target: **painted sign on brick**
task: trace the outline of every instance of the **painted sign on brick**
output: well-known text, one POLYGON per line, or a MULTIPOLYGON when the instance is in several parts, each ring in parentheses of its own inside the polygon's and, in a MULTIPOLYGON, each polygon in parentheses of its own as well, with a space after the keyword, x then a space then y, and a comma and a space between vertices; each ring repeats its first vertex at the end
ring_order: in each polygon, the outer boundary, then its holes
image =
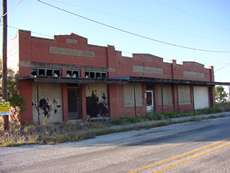
POLYGON ((85 57, 95 57, 95 52, 89 51, 85 51, 73 49, 68 48, 56 47, 52 47, 52 45, 49 49, 49 53, 54 54, 63 55, 70 56, 85 57))
POLYGON ((204 79, 205 76, 204 73, 189 71, 184 71, 184 74, 183 74, 185 78, 200 79, 204 79))
POLYGON ((138 65, 134 65, 133 68, 133 72, 139 73, 150 74, 158 74, 163 75, 163 70, 162 68, 152 67, 138 65))

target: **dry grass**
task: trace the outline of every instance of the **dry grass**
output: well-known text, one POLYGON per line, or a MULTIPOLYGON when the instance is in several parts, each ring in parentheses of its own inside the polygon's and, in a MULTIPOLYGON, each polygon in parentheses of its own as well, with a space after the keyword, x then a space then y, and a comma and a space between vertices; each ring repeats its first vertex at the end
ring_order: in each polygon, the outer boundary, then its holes
POLYGON ((92 138, 96 136, 97 132, 98 129, 103 130, 110 126, 106 123, 96 122, 74 123, 67 123, 51 125, 40 125, 29 124, 23 127, 18 125, 11 122, 10 125, 10 129, 8 132, 4 132, 2 127, 0 131, 0 146, 12 146, 26 144, 53 144, 60 143, 68 141, 78 141, 83 139, 92 138))
POLYGON ((3 119, 4 118, 0 117, 0 132, 3 131, 3 119))
POLYGON ((186 114, 170 113, 165 114, 164 116, 158 115, 160 117, 152 117, 156 115, 151 115, 146 117, 128 118, 117 120, 113 122, 86 122, 70 123, 66 123, 50 125, 39 125, 29 124, 23 127, 19 125, 14 123, 10 123, 10 129, 7 133, 3 131, 3 121, 0 116, 0 146, 13 146, 27 144, 51 144, 62 143, 68 141, 78 141, 84 139, 92 138, 98 135, 108 134, 111 133, 124 131, 133 130, 144 128, 149 128, 166 125, 172 123, 170 118, 181 116, 188 116, 195 115, 196 119, 193 120, 199 120, 199 114, 207 114, 219 112, 230 111, 230 103, 226 104, 220 104, 211 109, 206 109, 186 114))

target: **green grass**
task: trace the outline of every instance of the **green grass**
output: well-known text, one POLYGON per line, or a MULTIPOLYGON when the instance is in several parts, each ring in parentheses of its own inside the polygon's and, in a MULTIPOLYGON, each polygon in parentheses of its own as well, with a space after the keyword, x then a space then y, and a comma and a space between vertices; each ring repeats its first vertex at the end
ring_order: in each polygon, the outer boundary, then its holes
POLYGON ((146 121, 159 120, 169 119, 174 118, 190 116, 197 116, 203 114, 208 114, 222 112, 226 111, 230 111, 230 103, 223 103, 221 104, 215 104, 213 108, 210 108, 202 109, 190 112, 174 112, 156 113, 154 112, 148 113, 144 116, 138 117, 123 117, 116 120, 113 120, 112 123, 114 125, 121 125, 137 123, 146 121))

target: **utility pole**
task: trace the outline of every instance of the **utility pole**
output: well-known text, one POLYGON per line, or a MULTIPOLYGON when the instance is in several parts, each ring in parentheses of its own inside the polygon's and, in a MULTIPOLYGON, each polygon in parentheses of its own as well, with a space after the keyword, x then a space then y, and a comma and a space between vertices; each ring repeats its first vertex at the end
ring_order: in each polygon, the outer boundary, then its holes
MULTIPOLYGON (((7 89, 7 0, 2 0, 2 6, 3 12, 2 16, 3 18, 3 32, 2 49, 2 57, 3 65, 2 86, 2 90, 3 98, 6 102, 8 98, 7 89)), ((4 129, 7 130, 9 129, 9 119, 8 115, 2 117, 4 117, 4 129)))

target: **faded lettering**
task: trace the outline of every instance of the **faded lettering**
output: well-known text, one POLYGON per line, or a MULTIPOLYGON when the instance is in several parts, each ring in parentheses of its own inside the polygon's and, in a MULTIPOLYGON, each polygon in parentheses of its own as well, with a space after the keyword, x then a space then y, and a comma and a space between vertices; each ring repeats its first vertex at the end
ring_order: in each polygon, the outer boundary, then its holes
POLYGON ((205 77, 204 74, 205 73, 196 72, 188 71, 184 71, 184 75, 183 73, 184 77, 184 78, 188 78, 199 79, 203 79, 205 77))
POLYGON ((163 75, 163 70, 162 68, 152 67, 138 65, 134 65, 133 68, 133 72, 139 73, 150 74, 158 74, 163 75))
POLYGON ((95 52, 89 51, 83 51, 69 48, 53 47, 51 46, 49 49, 49 53, 54 54, 63 55, 70 56, 85 57, 93 57, 95 56, 95 52))

